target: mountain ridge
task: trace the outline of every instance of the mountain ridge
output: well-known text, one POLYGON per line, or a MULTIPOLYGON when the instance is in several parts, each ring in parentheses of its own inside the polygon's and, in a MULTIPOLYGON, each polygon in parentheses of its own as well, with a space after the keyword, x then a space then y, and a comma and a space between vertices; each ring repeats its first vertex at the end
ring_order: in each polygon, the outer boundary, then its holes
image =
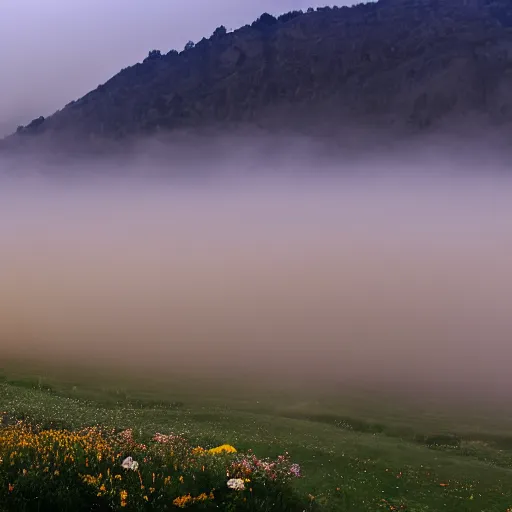
POLYGON ((172 50, 166 55, 152 49, 144 61, 124 69, 92 91, 47 118, 39 117, 2 141, 3 146, 25 146, 34 142, 65 147, 108 144, 144 136, 184 132, 230 130, 236 133, 241 127, 250 126, 267 132, 278 131, 335 134, 352 126, 386 132, 411 133, 428 131, 450 124, 466 125, 475 116, 494 126, 508 125, 512 120, 512 6, 504 0, 380 0, 350 7, 311 9, 307 12, 295 11, 276 18, 266 13, 253 23, 230 32, 219 26, 210 38, 188 44, 182 52, 172 50))

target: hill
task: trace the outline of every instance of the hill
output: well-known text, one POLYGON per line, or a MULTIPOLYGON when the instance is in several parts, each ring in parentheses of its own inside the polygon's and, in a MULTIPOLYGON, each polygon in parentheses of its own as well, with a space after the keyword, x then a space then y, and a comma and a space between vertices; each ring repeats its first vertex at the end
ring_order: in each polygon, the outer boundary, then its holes
POLYGON ((290 130, 305 133, 330 133, 356 126, 410 133, 453 124, 468 125, 468 119, 477 119, 498 126, 512 121, 512 8, 507 0, 381 0, 377 2, 342 8, 322 8, 288 13, 277 18, 266 13, 253 23, 229 33, 222 27, 196 44, 190 43, 182 52, 172 51, 164 55, 154 49, 143 62, 122 70, 104 84, 45 119, 40 117, 4 140, 2 145, 9 146, 36 140, 62 147, 87 142, 98 143, 160 133, 252 127, 268 130, 290 130))

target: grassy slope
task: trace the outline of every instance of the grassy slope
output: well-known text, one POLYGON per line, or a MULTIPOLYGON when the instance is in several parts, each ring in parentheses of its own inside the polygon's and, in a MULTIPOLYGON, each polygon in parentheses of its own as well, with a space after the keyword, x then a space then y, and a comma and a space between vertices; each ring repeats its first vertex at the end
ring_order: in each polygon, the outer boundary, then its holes
POLYGON ((404 408, 395 402, 377 401, 365 396, 319 401, 303 394, 300 399, 276 393, 272 396, 254 391, 235 394, 233 388, 215 392, 207 382, 192 389, 164 383, 135 388, 135 383, 116 376, 109 379, 75 373, 72 377, 54 374, 54 378, 26 377, 31 372, 16 370, 11 366, 0 382, 0 409, 15 414, 26 414, 44 420, 58 420, 69 426, 80 426, 98 423, 121 427, 133 427, 145 434, 174 431, 188 434, 202 443, 228 442, 242 449, 252 448, 259 456, 274 456, 286 450, 302 465, 306 476, 298 485, 301 493, 311 493, 327 510, 373 511, 403 505, 410 511, 505 511, 512 506, 512 437, 509 420, 488 415, 446 414, 432 409, 427 413, 411 406, 404 408), (455 433, 461 438, 460 446, 431 448, 425 445, 425 436, 444 432, 455 433))

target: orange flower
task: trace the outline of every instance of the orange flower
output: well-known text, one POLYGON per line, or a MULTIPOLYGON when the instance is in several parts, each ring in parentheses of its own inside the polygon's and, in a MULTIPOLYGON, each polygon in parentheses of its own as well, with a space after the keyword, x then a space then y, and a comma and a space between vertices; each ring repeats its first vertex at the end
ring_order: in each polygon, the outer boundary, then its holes
POLYGON ((127 498, 128 494, 127 491, 123 490, 120 492, 121 506, 121 507, 125 507, 127 504, 127 498))

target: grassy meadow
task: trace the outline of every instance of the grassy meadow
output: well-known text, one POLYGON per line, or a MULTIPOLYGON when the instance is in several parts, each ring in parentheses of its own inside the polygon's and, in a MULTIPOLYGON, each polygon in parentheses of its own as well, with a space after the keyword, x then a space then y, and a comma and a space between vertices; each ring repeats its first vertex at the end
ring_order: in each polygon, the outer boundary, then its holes
POLYGON ((180 508, 233 510, 408 511, 506 511, 512 509, 512 415, 502 409, 423 400, 345 389, 322 391, 272 390, 224 382, 225 386, 209 381, 133 376, 81 369, 72 372, 14 363, 5 364, 0 375, 0 410, 3 419, 0 434, 0 510, 171 510, 180 508))

